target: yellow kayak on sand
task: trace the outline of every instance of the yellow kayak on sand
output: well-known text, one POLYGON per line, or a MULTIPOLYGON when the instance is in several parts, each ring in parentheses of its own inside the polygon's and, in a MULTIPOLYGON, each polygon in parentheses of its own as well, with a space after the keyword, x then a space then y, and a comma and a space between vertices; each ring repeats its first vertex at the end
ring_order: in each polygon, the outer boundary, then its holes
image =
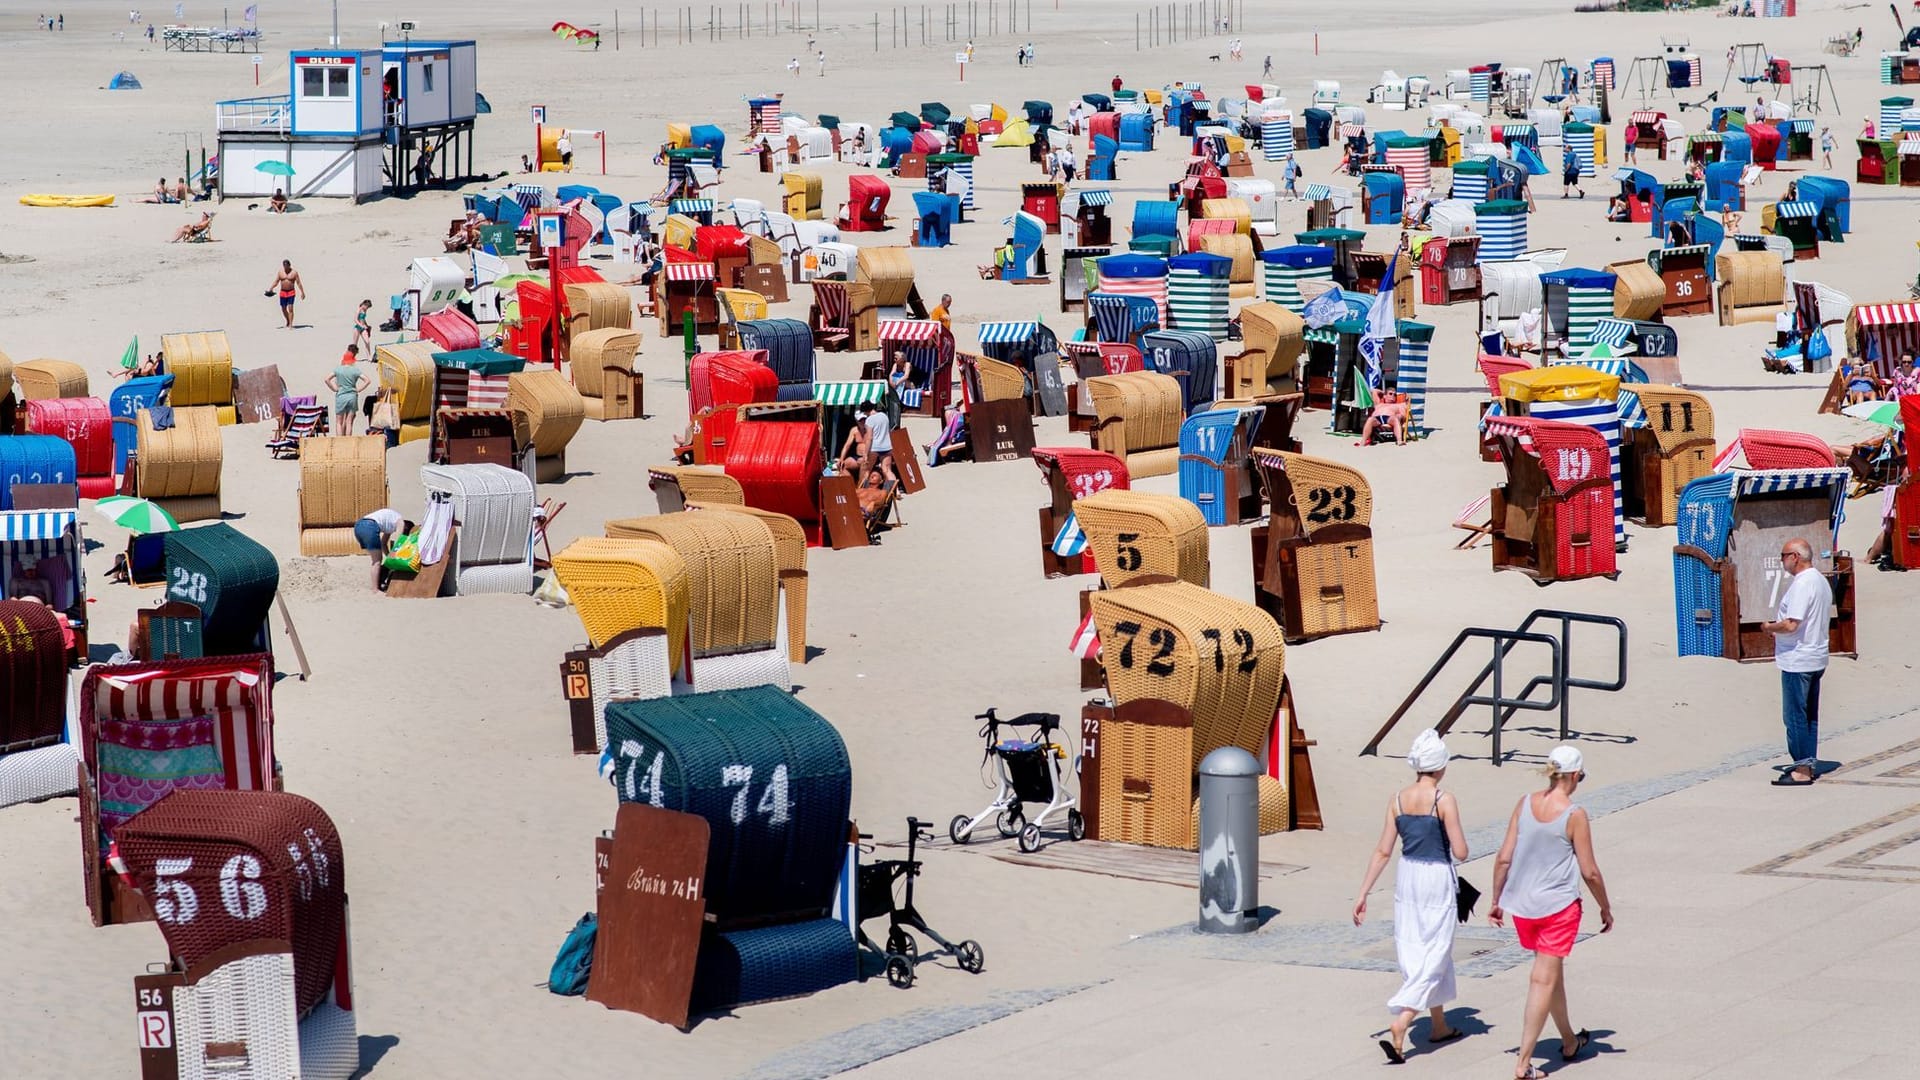
POLYGON ((27 194, 20 197, 19 202, 24 205, 42 207, 100 207, 113 205, 115 196, 111 194, 87 195, 27 194))

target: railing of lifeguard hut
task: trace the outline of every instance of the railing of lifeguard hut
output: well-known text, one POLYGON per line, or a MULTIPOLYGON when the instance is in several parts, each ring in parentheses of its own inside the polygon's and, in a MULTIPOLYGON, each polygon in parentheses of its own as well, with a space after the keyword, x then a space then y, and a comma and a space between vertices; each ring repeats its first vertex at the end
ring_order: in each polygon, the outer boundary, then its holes
POLYGON ((216 103, 216 116, 217 130, 221 132, 252 133, 268 132, 286 134, 290 126, 290 96, 285 94, 222 101, 216 103))
POLYGON ((1492 658, 1464 691, 1456 698, 1434 729, 1443 736, 1469 707, 1486 704, 1492 711, 1492 761, 1497 767, 1503 763, 1502 734, 1505 722, 1517 711, 1559 711, 1559 739, 1570 738, 1569 691, 1576 688, 1615 693, 1625 687, 1627 675, 1627 629, 1622 619, 1554 609, 1535 609, 1514 631, 1471 626, 1462 630, 1361 752, 1363 756, 1377 754, 1379 745, 1467 642, 1476 639, 1493 641, 1492 658), (1611 680, 1576 677, 1570 673, 1571 631, 1575 622, 1615 629, 1616 672, 1611 680), (1516 644, 1546 644, 1552 660, 1549 674, 1534 676, 1516 696, 1507 697, 1504 661, 1516 644), (1557 621, 1558 631, 1532 632, 1535 623, 1542 620, 1557 621), (1533 701, 1532 694, 1544 685, 1550 692, 1545 700, 1533 701), (1492 681, 1491 695, 1478 693, 1490 677, 1492 681))

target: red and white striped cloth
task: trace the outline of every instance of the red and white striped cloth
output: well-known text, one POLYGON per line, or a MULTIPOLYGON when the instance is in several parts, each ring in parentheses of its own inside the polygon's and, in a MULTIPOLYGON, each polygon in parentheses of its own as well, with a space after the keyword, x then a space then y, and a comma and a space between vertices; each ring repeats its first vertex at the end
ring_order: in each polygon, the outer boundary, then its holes
POLYGON ((1853 309, 1854 322, 1862 329, 1862 348, 1872 357, 1876 373, 1883 378, 1891 378, 1899 355, 1920 353, 1920 304, 1910 303, 1858 304, 1853 309), (1877 347, 1867 348, 1869 340, 1877 347))
MULTIPOLYGON (((1079 659, 1094 659, 1100 655, 1100 642, 1091 612, 1081 621, 1070 643, 1070 649, 1079 659)), ((1091 559, 1090 552, 1087 557, 1091 559)))
POLYGON ((937 341, 943 328, 939 322, 929 319, 885 319, 878 322, 878 338, 883 343, 904 343, 908 344, 931 343, 937 341))
POLYGON ((459 369, 441 369, 438 375, 435 408, 501 409, 505 407, 509 390, 509 374, 485 375, 459 369))
POLYGON ((1167 277, 1111 277, 1103 274, 1099 277, 1098 292, 1119 295, 1131 295, 1147 297, 1155 302, 1161 328, 1168 325, 1167 303, 1167 277))
POLYGON ((714 264, 707 262, 667 262, 664 267, 667 280, 671 282, 695 282, 716 280, 717 275, 714 264))
POLYGON ((233 668, 182 673, 158 669, 100 678, 95 688, 94 715, 144 721, 162 721, 206 717, 214 721, 216 742, 229 790, 266 790, 271 784, 274 757, 271 725, 263 714, 261 688, 262 674, 259 669, 233 668))

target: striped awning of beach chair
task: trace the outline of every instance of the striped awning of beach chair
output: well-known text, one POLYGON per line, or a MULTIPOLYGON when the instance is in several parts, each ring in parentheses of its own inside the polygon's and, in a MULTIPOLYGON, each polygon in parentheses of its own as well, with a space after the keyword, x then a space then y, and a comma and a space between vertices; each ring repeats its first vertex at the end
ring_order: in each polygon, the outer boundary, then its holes
POLYGON ((1339 337, 1338 331, 1330 327, 1307 327, 1304 332, 1304 340, 1309 343, 1332 344, 1337 344, 1339 337))
POLYGON ((1699 132, 1689 136, 1689 144, 1707 144, 1720 143, 1724 141, 1723 133, 1717 132, 1699 132))
POLYGON ((1810 117, 1794 118, 1785 121, 1787 130, 1796 133, 1812 133, 1814 126, 1814 119, 1810 117))
POLYGON ((1522 418, 1514 418, 1496 414, 1490 409, 1483 422, 1483 430, 1486 437, 1510 436, 1516 438, 1521 448, 1528 453, 1537 456, 1537 451, 1532 440, 1531 425, 1522 418))
POLYGON ((981 345, 1023 342, 1034 336, 1038 330, 1038 324, 1034 322, 987 322, 980 324, 978 340, 981 345))
POLYGON ((884 380, 853 380, 849 381, 826 381, 815 383, 813 397, 824 405, 837 407, 852 406, 867 402, 883 403, 889 386, 884 380))
POLYGON ((1306 199, 1315 201, 1331 198, 1332 189, 1328 185, 1319 183, 1309 183, 1306 189, 1306 199))
POLYGON ((676 263, 668 262, 664 268, 667 280, 675 282, 686 282, 711 281, 717 279, 714 264, 702 262, 676 263))
POLYGON ((1865 327, 1920 323, 1920 304, 1907 303, 1856 305, 1853 311, 1857 325, 1865 327))
POLYGON ((511 191, 515 200, 524 210, 531 211, 541 207, 546 197, 546 190, 539 185, 520 183, 512 186, 511 191))
POLYGON ((262 679, 259 670, 237 667, 231 670, 192 670, 190 677, 181 677, 163 670, 139 672, 125 678, 102 674, 94 688, 94 709, 97 716, 137 720, 150 720, 210 716, 215 725, 215 745, 220 756, 226 787, 233 790, 264 790, 273 776, 274 755, 270 725, 255 723, 255 710, 263 703, 255 690, 262 679))
POLYGON ((1844 510, 1847 492, 1852 480, 1852 471, 1842 468, 1826 469, 1796 469, 1739 471, 1735 473, 1735 497, 1783 492, 1829 490, 1832 496, 1831 524, 1837 541, 1839 529, 1845 519, 1844 510))
POLYGON ((1650 424, 1642 402, 1636 393, 1623 386, 1619 390, 1615 401, 1622 428, 1645 428, 1650 424))
POLYGON ((1060 351, 1063 356, 1099 356, 1100 350, 1098 342, 1079 340, 1060 341, 1060 351))
POLYGON ((11 543, 27 541, 58 541, 75 525, 76 513, 71 510, 48 510, 44 511, 17 511, 0 513, 0 541, 11 543))
POLYGON ((882 319, 878 325, 878 337, 881 342, 911 343, 924 343, 936 341, 942 328, 939 322, 928 319, 882 319))
POLYGON ((1739 250, 1764 250, 1766 237, 1762 234, 1748 233, 1736 233, 1731 238, 1739 250))
POLYGON ((1608 316, 1596 320, 1590 335, 1592 344, 1604 344, 1616 350, 1623 348, 1634 329, 1631 321, 1608 316))
POLYGON ((1637 111, 1630 114, 1629 122, 1638 125, 1649 125, 1656 124, 1662 119, 1662 114, 1655 111, 1637 111))
MULTIPOLYGON (((1814 218, 1818 216, 1819 205, 1810 201, 1794 201, 1777 203, 1777 213, 1780 218, 1787 219, 1793 219, 1814 218)), ((1920 153, 1920 140, 1916 140, 1916 153, 1920 153)))
POLYGON ((674 199, 669 204, 669 213, 690 215, 711 214, 714 209, 714 200, 697 198, 693 199, 674 199))
POLYGON ((1078 198, 1080 206, 1104 206, 1111 205, 1113 200, 1113 193, 1108 189, 1090 189, 1079 192, 1078 198))

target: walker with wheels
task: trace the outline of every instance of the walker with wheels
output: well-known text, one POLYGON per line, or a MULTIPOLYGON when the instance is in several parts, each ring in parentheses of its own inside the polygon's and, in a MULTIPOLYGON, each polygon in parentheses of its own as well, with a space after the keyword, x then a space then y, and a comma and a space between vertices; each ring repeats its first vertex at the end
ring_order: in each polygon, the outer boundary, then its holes
MULTIPOLYGON (((1048 819, 1064 811, 1070 840, 1083 840, 1087 830, 1076 796, 1066 791, 1064 767, 1068 748, 1053 737, 1061 727, 1058 714, 1028 713, 1003 722, 991 708, 974 718, 985 722, 979 734, 987 741, 982 770, 988 760, 998 760, 999 790, 993 802, 975 816, 957 815, 950 821, 949 834, 955 844, 968 843, 973 832, 991 818, 1001 837, 1017 837, 1020 851, 1030 853, 1039 850, 1042 830, 1048 819), (998 730, 1002 727, 1035 729, 1033 739, 998 739, 998 730), (1044 803, 1044 809, 1029 822, 1025 816, 1024 803, 1044 803)), ((1078 774, 1078 753, 1073 755, 1073 769, 1078 774)))
MULTIPOLYGON (((890 922, 884 949, 862 929, 857 932, 858 943, 885 958, 888 983, 898 988, 909 988, 914 983, 916 966, 940 953, 920 954, 916 940, 907 928, 919 931, 940 946, 940 951, 953 956, 963 970, 976 974, 984 969, 984 950, 976 940, 968 939, 953 944, 929 927, 914 905, 914 883, 924 865, 915 857, 918 841, 933 839, 931 823, 909 816, 907 859, 878 860, 858 867, 858 921, 863 923, 886 915, 890 922), (904 902, 895 901, 894 883, 904 877, 906 881, 904 902)), ((872 839, 871 834, 860 834, 860 839, 872 839)))

